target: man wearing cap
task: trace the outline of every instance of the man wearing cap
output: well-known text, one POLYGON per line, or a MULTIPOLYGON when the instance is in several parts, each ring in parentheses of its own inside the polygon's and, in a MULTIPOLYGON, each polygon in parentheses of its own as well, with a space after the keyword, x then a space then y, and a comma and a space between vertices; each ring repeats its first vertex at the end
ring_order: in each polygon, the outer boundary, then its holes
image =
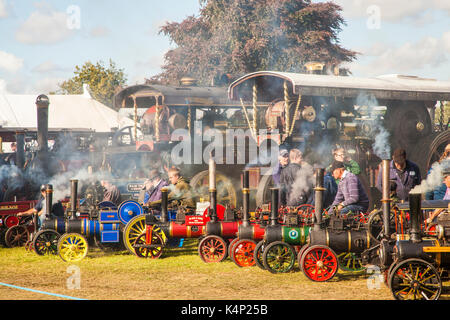
POLYGON ((162 188, 167 187, 168 183, 164 180, 161 177, 161 175, 159 171, 155 169, 154 169, 150 171, 148 183, 145 194, 144 200, 144 204, 148 206, 148 203, 156 201, 161 200, 162 196, 162 191, 161 193, 162 188))
POLYGON ((369 199, 359 178, 354 174, 346 170, 344 163, 339 161, 333 161, 331 168, 331 172, 334 178, 340 180, 335 198, 331 206, 335 208, 341 214, 345 214, 351 212, 355 213, 360 212, 366 212, 369 205, 369 199))
POLYGON ((26 216, 28 216, 34 214, 38 214, 39 218, 38 220, 39 224, 38 229, 41 226, 45 218, 46 206, 46 200, 45 202, 46 194, 46 186, 41 184, 40 189, 40 196, 35 206, 34 207, 27 210, 26 211, 17 213, 17 217, 26 216))
POLYGON ((273 181, 273 185, 276 187, 280 187, 280 181, 281 173, 282 169, 286 167, 289 163, 289 152, 285 149, 281 149, 279 153, 277 165, 273 168, 272 177, 273 181))
MULTIPOLYGON (((397 198, 402 201, 407 201, 409 192, 417 185, 421 184, 421 175, 419 167, 411 161, 406 159, 406 150, 399 148, 394 151, 393 155, 393 159, 390 163, 389 173, 389 177, 392 184, 393 182, 396 186, 395 190, 397 198)), ((377 182, 376 186, 379 191, 382 192, 382 170, 380 170, 378 174, 377 182)))

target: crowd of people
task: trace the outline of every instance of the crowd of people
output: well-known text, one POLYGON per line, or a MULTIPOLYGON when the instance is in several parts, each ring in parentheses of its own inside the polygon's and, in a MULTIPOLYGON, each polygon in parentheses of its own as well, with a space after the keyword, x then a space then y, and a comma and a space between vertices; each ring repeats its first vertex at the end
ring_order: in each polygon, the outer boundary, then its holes
MULTIPOLYGON (((369 205, 369 198, 368 193, 359 177, 361 169, 357 162, 351 158, 344 148, 338 147, 331 151, 333 158, 331 164, 325 169, 324 183, 323 207, 344 214, 351 212, 356 213, 367 212, 369 205)), ((309 178, 315 174, 312 169, 312 164, 306 162, 301 151, 297 149, 283 149, 279 150, 278 164, 272 170, 273 185, 280 189, 280 203, 284 206, 298 206, 304 204, 314 204, 314 179, 309 178), (303 188, 295 188, 303 180, 303 188)), ((392 159, 389 165, 389 173, 391 197, 397 201, 408 201, 409 192, 416 186, 421 184, 422 180, 421 173, 418 165, 408 159, 405 149, 399 148, 392 153, 392 159)), ((434 190, 427 192, 426 199, 431 200, 450 199, 450 179, 446 172, 442 178, 442 184, 434 190)), ((382 193, 382 170, 379 170, 375 187, 382 193)), ((445 149, 444 153, 439 161, 450 160, 450 143, 445 149)))

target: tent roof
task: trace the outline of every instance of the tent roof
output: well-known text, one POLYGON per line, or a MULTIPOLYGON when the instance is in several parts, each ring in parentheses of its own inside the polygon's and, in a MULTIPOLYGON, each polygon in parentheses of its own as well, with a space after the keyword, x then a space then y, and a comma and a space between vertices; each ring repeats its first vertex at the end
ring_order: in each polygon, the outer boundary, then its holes
MULTIPOLYGON (((132 120, 118 114, 119 113, 94 99, 88 94, 83 94, 79 95, 48 95, 50 101, 49 110, 49 131, 65 129, 72 130, 89 130, 99 132, 111 132, 111 128, 120 128, 134 125, 132 120)), ((37 95, 0 94, 0 127, 5 128, 21 128, 31 130, 36 130, 37 126, 37 108, 35 104, 37 95)))

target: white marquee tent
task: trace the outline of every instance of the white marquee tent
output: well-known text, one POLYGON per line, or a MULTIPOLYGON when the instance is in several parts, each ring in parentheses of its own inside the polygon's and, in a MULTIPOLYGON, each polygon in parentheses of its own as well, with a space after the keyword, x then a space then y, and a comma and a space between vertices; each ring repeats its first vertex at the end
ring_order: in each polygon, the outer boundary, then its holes
MULTIPOLYGON (((105 132, 111 132, 112 128, 121 128, 135 125, 132 120, 121 115, 117 112, 92 98, 85 87, 84 94, 78 95, 48 95, 50 101, 49 110, 49 131, 66 129, 71 130, 87 130, 104 133, 105 132)), ((17 128, 35 131, 37 127, 37 112, 35 103, 37 95, 23 95, 2 93, 0 90, 0 127, 5 129, 10 128, 17 128)))

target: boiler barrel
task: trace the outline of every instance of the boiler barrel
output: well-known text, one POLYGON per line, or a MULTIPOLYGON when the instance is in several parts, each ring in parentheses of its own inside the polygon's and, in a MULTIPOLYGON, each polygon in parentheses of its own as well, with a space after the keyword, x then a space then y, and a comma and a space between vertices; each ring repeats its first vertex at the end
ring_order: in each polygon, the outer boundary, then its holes
POLYGON ((337 252, 345 252, 360 253, 372 246, 370 235, 367 231, 355 231, 329 232, 329 230, 315 230, 310 232, 309 237, 309 245, 325 245, 337 252))

